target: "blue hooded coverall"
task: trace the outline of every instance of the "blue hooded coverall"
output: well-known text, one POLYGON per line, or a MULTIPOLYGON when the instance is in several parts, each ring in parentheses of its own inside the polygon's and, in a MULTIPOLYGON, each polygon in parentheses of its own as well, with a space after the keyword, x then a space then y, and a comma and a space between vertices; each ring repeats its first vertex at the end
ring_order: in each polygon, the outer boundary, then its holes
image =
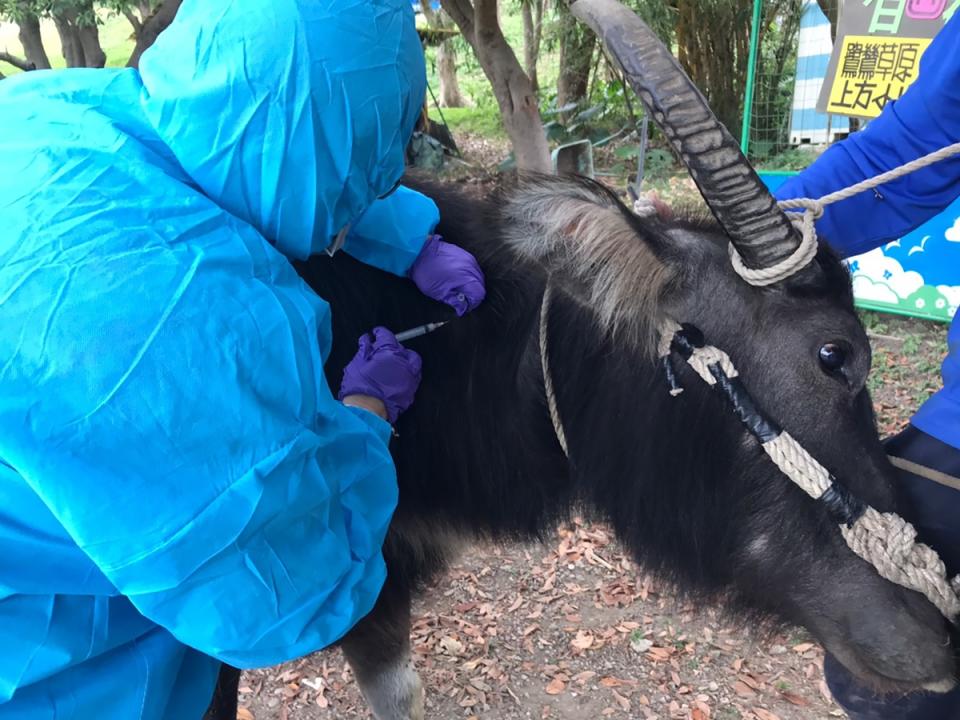
POLYGON ((337 402, 324 381, 323 366, 331 345, 330 307, 298 278, 289 260, 321 252, 349 224, 345 252, 382 269, 404 275, 439 219, 433 202, 403 187, 386 197, 402 175, 405 149, 425 95, 425 67, 408 0, 186 0, 174 21, 134 69, 32 72, 0 82, 0 656, 0 720, 199 719, 210 700, 221 660, 242 667, 272 665, 322 648, 341 638, 372 606, 386 577, 380 547, 398 496, 387 422, 337 402))
MULTIPOLYGON (((814 164, 776 189, 777 198, 820 197, 960 141, 960 14, 946 23, 922 57, 919 77, 900 100, 888 103, 881 114, 862 131, 829 148, 814 164)), ((827 207, 816 228, 826 241, 845 256, 866 252, 911 232, 960 197, 960 157, 954 157, 867 192, 827 207)), ((905 430, 886 441, 887 453, 953 477, 960 477, 960 316, 954 318, 948 334, 949 353, 942 367, 943 388, 924 403, 905 430)), ((833 694, 853 720, 946 720, 960 717, 960 688, 944 695, 922 694, 880 696, 861 684, 828 653, 824 672, 833 694)), ((917 527, 919 538, 937 550, 951 575, 960 572, 960 491, 906 470, 899 472, 898 488, 905 516, 917 527)), ((960 267, 945 268, 956 279, 960 267)))
MULTIPOLYGON (((777 198, 818 197, 853 184, 960 141, 960 14, 946 23, 922 57, 919 76, 900 100, 888 102, 880 116, 868 124, 865 129, 830 147, 814 164, 779 187, 775 193, 777 198)), ((907 234, 940 212, 960 196, 960 156, 940 162, 880 187, 878 192, 865 192, 827 207, 816 226, 819 234, 844 257, 864 253, 907 234)), ((911 422, 922 431, 955 448, 960 449, 960 321, 954 319, 948 337, 950 353, 943 365, 943 388, 921 407, 911 422)))

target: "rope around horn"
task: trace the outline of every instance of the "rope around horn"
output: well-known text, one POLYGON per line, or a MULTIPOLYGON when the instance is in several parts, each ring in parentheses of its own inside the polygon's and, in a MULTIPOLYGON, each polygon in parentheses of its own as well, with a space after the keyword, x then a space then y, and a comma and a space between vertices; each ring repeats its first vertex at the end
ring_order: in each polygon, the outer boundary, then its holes
MULTIPOLYGON (((783 210, 803 210, 802 214, 789 213, 790 219, 801 233, 801 243, 789 257, 769 267, 763 268, 750 268, 745 265, 739 253, 731 243, 728 248, 730 260, 736 272, 747 282, 756 286, 767 286, 788 278, 808 265, 816 255, 818 243, 814 222, 823 215, 824 207, 895 180, 948 158, 960 154, 960 141, 935 151, 891 170, 816 199, 802 198, 781 201, 777 204, 783 210)), ((639 215, 646 208, 641 204, 639 215)))
POLYGON ((951 580, 947 578, 945 565, 933 549, 917 541, 914 527, 895 513, 882 513, 855 498, 787 432, 780 429, 760 412, 738 379, 738 374, 729 356, 720 349, 705 344, 699 330, 667 320, 660 327, 659 354, 671 384, 671 396, 682 392, 673 373, 670 358, 673 353, 679 354, 704 382, 718 390, 725 396, 742 422, 760 443, 764 451, 783 473, 809 496, 823 503, 839 525, 843 538, 854 553, 871 564, 882 577, 894 583, 923 594, 950 621, 956 623, 960 614, 960 574, 951 580))

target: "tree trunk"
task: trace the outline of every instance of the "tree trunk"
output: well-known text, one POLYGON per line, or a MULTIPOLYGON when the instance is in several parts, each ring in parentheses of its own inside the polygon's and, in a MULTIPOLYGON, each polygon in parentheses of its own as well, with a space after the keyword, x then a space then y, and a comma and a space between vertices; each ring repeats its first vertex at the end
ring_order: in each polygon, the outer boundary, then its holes
POLYGON ((464 37, 474 50, 487 78, 491 82, 505 129, 511 140, 518 169, 548 173, 553 170, 548 145, 539 112, 538 101, 528 78, 504 36, 499 25, 496 0, 476 0, 474 6, 467 0, 440 0, 443 6, 459 27, 464 37))
POLYGON ((539 93, 539 86, 537 72, 537 64, 539 51, 537 34, 538 30, 537 22, 535 18, 534 4, 540 5, 542 0, 523 0, 521 5, 524 35, 524 68, 534 92, 539 93))
POLYGON ((597 37, 590 31, 580 25, 567 9, 563 9, 560 27, 560 70, 557 83, 557 106, 562 107, 569 104, 581 102, 587 94, 593 55, 597 37))
POLYGON ((64 10, 52 16, 61 41, 62 54, 67 66, 71 68, 86 66, 83 45, 80 38, 79 30, 76 25, 76 13, 72 10, 64 10))
MULTIPOLYGON (((83 49, 84 59, 86 67, 95 68, 103 68, 106 63, 106 55, 102 48, 99 37, 99 31, 95 22, 93 23, 84 22, 81 18, 77 30, 79 39, 83 49)), ((92 14, 92 6, 90 10, 92 14)))
POLYGON ((133 10, 129 8, 126 8, 121 11, 124 16, 130 23, 133 29, 134 38, 138 38, 142 30, 143 25, 140 19, 133 10))
POLYGON ((43 45, 38 16, 31 14, 26 14, 19 21, 19 39, 23 47, 27 61, 37 69, 49 69, 51 65, 47 54, 43 45))
POLYGON ((457 76, 456 58, 456 50, 451 40, 447 40, 440 45, 437 51, 437 60, 439 79, 439 90, 440 94, 439 101, 441 106, 454 108, 463 107, 465 103, 462 96, 457 76))
MULTIPOLYGON (((441 43, 437 50, 436 59, 439 78, 439 104, 443 107, 463 107, 464 103, 457 78, 456 51, 452 41, 448 40, 441 43)), ((430 26, 439 29, 444 29, 450 27, 450 23, 442 9, 438 12, 433 11, 428 1, 422 3, 423 12, 430 26)))
POLYGON ((145 19, 140 33, 137 38, 134 49, 127 63, 127 67, 138 67, 141 56, 156 40, 159 35, 173 20, 183 0, 161 0, 151 15, 145 19))

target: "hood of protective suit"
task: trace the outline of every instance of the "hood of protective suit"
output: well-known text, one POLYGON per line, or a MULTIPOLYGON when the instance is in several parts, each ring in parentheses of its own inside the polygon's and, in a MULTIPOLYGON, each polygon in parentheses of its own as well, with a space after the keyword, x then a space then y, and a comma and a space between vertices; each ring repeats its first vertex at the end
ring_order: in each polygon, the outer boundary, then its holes
POLYGON ((175 21, 141 58, 142 108, 158 133, 200 191, 235 216, 251 224, 288 256, 301 259, 326 248, 340 231, 357 220, 374 201, 394 187, 403 173, 405 149, 421 109, 425 90, 425 67, 408 0, 277 0, 269 12, 230 0, 226 2, 184 2, 175 21), (262 29, 256 36, 248 32, 252 22, 262 29))

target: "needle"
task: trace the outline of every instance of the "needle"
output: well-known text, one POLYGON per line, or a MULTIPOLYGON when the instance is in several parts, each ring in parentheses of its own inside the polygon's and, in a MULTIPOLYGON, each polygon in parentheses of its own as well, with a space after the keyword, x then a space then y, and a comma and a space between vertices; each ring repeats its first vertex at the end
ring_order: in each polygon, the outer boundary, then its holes
POLYGON ((415 338, 431 333, 447 324, 447 322, 439 322, 435 323, 428 323, 397 334, 395 336, 398 342, 402 343, 415 338))

